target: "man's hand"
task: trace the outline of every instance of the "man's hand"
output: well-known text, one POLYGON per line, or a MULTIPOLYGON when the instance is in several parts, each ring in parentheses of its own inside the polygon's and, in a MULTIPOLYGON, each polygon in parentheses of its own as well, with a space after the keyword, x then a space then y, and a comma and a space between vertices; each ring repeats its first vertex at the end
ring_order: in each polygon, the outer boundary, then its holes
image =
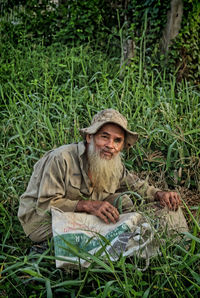
POLYGON ((79 201, 76 207, 76 211, 81 212, 81 211, 86 212, 93 215, 97 216, 102 219, 105 223, 109 224, 109 219, 112 223, 116 223, 118 221, 119 217, 119 213, 117 209, 112 205, 108 202, 104 201, 89 201, 81 200, 83 201, 79 201))
POLYGON ((176 211, 181 202, 180 197, 176 192, 171 192, 173 191, 168 192, 162 191, 157 191, 155 195, 155 200, 159 201, 162 206, 167 206, 169 210, 171 210, 176 211))

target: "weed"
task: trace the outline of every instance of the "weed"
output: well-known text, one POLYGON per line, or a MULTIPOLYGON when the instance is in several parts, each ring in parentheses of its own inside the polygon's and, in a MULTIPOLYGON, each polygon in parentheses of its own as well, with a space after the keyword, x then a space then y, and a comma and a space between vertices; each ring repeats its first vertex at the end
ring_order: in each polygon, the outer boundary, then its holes
POLYGON ((47 150, 68 143, 80 141, 79 128, 87 126, 96 112, 105 108, 116 108, 127 117, 131 129, 138 132, 140 136, 137 145, 124 155, 127 168, 136 172, 148 172, 156 183, 165 182, 165 186, 174 188, 183 186, 195 190, 198 194, 200 176, 199 165, 200 115, 200 105, 199 94, 195 87, 186 82, 177 85, 173 75, 169 81, 164 80, 164 75, 158 72, 157 76, 140 69, 138 77, 130 68, 125 70, 124 79, 119 79, 119 59, 108 55, 98 50, 94 51, 90 44, 74 47, 70 47, 54 44, 49 47, 32 44, 25 47, 19 46, 15 48, 8 44, 1 46, 1 60, 0 67, 1 81, 0 90, 1 102, 0 128, 1 143, 0 192, 1 196, 0 211, 1 252, 0 261, 0 294, 5 296, 34 297, 52 297, 56 294, 73 297, 149 297, 169 297, 197 297, 200 289, 199 270, 200 261, 199 250, 199 210, 195 219, 188 208, 190 227, 188 250, 184 242, 174 245, 167 243, 163 255, 151 260, 151 265, 147 271, 141 272, 134 267, 142 260, 126 259, 121 257, 117 263, 97 268, 95 260, 87 270, 81 269, 71 275, 55 268, 55 259, 50 252, 51 248, 43 255, 33 256, 28 253, 31 242, 26 238, 18 221, 17 216, 19 197, 25 189, 35 163, 47 150))

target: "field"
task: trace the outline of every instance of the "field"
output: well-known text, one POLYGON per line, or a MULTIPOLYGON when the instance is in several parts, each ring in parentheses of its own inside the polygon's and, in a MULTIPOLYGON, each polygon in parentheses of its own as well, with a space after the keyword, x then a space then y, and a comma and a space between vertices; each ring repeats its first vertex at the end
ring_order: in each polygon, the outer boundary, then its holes
POLYGON ((200 204, 200 146, 200 94, 197 87, 185 81, 177 85, 175 75, 166 78, 165 71, 161 73, 155 69, 150 72, 143 68, 142 57, 137 66, 137 72, 133 66, 125 70, 124 77, 120 77, 119 68, 120 62, 118 57, 90 44, 85 44, 78 47, 71 47, 55 44, 49 47, 33 44, 15 47, 10 44, 1 45, 0 81, 1 125, 0 123, 1 144, 0 195, 1 193, 0 210, 1 253, 0 260, 0 297, 53 297, 57 295, 64 297, 198 297, 200 290, 200 240, 199 236, 200 204), (141 177, 149 176, 149 181, 164 189, 175 189, 182 195, 182 204, 190 229, 188 236, 189 240, 186 246, 185 241, 172 245, 170 239, 162 249, 162 255, 152 259, 147 271, 139 271, 136 267, 145 265, 139 260, 122 258, 115 264, 109 261, 102 267, 94 259, 88 269, 69 273, 56 268, 52 244, 44 254, 33 257, 29 252, 32 242, 26 238, 17 218, 19 196, 24 192, 36 161, 48 150, 68 143, 80 141, 79 129, 88 125, 96 111, 111 107, 117 109, 128 118, 130 129, 139 133, 140 137, 137 145, 123 156, 128 169, 133 170, 141 177))

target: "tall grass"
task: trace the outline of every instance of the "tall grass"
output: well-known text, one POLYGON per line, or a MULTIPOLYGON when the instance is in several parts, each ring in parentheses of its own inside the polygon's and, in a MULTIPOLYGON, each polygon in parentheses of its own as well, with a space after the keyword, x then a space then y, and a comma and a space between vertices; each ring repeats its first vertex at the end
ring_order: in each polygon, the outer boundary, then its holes
POLYGON ((141 66, 139 74, 130 68, 125 71, 123 79, 119 79, 119 59, 94 48, 89 44, 74 48, 56 45, 46 48, 41 45, 20 46, 15 48, 11 45, 1 45, 2 56, 0 66, 1 83, 0 88, 1 106, 0 125, 1 145, 0 192, 1 196, 0 211, 1 254, 0 259, 0 294, 5 296, 34 297, 52 297, 57 294, 67 297, 145 297, 152 296, 197 297, 200 289, 199 268, 200 263, 199 217, 199 206, 193 205, 197 209, 196 218, 187 210, 190 221, 190 232, 188 236, 191 240, 188 244, 182 243, 173 245, 169 242, 163 250, 163 255, 152 260, 149 269, 143 273, 136 268, 143 266, 142 260, 120 258, 119 262, 113 265, 109 260, 106 266, 98 266, 98 259, 93 259, 89 269, 75 272, 71 275, 55 268, 51 245, 48 251, 33 260, 33 256, 27 253, 31 243, 25 236, 17 218, 17 212, 20 194, 24 192, 35 162, 48 150, 55 147, 80 140, 79 128, 87 126, 96 112, 105 108, 116 108, 128 118, 131 129, 140 133, 140 139, 136 146, 125 155, 127 168, 140 172, 145 172, 152 176, 157 184, 164 182, 166 187, 174 188, 183 186, 195 190, 198 194, 200 175, 199 165, 200 117, 200 100, 197 88, 185 82, 177 86, 173 75, 169 81, 164 80, 164 74, 156 72, 148 73, 141 66))

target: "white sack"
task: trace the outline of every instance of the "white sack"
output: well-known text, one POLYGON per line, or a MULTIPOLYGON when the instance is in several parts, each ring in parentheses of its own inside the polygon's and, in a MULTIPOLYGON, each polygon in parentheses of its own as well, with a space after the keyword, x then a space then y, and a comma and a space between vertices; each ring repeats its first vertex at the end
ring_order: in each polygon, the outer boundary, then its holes
POLYGON ((131 256, 136 255, 144 258, 148 258, 158 253, 158 248, 153 246, 154 232, 147 220, 139 213, 135 212, 121 214, 119 220, 116 224, 111 223, 109 224, 104 223, 102 220, 95 216, 84 213, 64 212, 55 208, 51 208, 52 216, 52 226, 55 251, 55 257, 64 257, 65 260, 56 260, 56 266, 57 268, 69 266, 71 264, 80 264, 84 267, 88 267, 90 263, 87 260, 81 259, 72 253, 67 244, 67 242, 88 253, 93 255, 106 244, 100 236, 101 235, 110 241, 109 242, 101 255, 105 257, 106 261, 105 249, 112 261, 116 261, 122 253, 125 256, 131 256))

